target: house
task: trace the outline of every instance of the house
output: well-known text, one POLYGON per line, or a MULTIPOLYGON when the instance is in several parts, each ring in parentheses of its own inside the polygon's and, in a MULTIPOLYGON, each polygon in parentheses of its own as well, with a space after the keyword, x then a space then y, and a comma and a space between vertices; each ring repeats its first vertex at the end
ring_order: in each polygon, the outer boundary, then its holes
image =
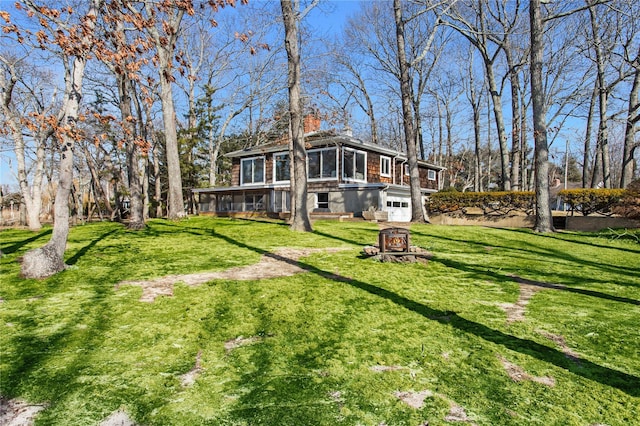
MULTIPOLYGON (((411 221, 411 205, 409 171, 406 155, 398 151, 364 142, 351 136, 348 132, 341 134, 334 131, 320 131, 320 119, 308 115, 305 119, 305 140, 307 151, 308 196, 307 200, 310 217, 338 216, 361 217, 371 211, 384 212, 388 221, 411 221)), ((232 186, 192 189, 198 200, 199 213, 226 216, 258 214, 285 217, 290 210, 290 165, 287 139, 282 139, 271 143, 225 154, 232 159, 232 186)), ((442 167, 419 160, 421 189, 424 196, 437 191, 442 167)))

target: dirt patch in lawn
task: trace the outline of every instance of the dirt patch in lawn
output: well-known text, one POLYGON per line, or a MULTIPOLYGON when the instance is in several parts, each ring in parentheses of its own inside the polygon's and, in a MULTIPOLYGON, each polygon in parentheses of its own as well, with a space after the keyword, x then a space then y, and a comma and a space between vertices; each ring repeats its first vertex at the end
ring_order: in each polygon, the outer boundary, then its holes
POLYGON ((196 355, 195 364, 194 368, 188 372, 180 376, 181 385, 184 387, 188 387, 193 385, 201 373, 202 371, 201 361, 202 355, 201 349, 196 355))
MULTIPOLYGON (((0 425, 5 426, 30 426, 34 424, 37 414, 47 408, 47 404, 30 404, 19 399, 8 399, 0 396, 0 425)), ((136 426, 135 422, 131 420, 126 412, 119 410, 114 412, 100 423, 99 426, 136 426)))
POLYGON ((434 395, 432 391, 426 390, 417 392, 415 391, 399 391, 394 394, 397 398, 401 400, 413 408, 417 409, 421 409, 424 405, 424 400, 434 395))
POLYGON ((224 343, 225 352, 228 353, 240 347, 251 345, 258 342, 262 341, 264 339, 260 336, 251 336, 247 337, 239 336, 235 338, 227 341, 224 343))
POLYGON ((451 401, 450 402, 450 409, 447 415, 444 420, 448 422, 458 422, 471 423, 472 425, 476 425, 468 416, 464 408, 451 401))
POLYGON ((579 365, 580 363, 580 355, 568 346, 564 337, 560 335, 555 334, 542 330, 536 330, 539 334, 546 338, 550 340, 557 345, 565 356, 572 361, 579 365))
POLYGON ((507 313, 507 322, 510 323, 524 320, 526 308, 529 302, 537 292, 546 289, 563 289, 566 287, 562 285, 542 282, 525 279, 515 275, 510 275, 520 286, 520 293, 518 299, 515 303, 504 303, 497 305, 507 313))
POLYGON ((118 410, 114 412, 100 423, 99 426, 135 426, 136 424, 130 418, 126 412, 118 410))
POLYGON ((47 405, 39 404, 30 404, 24 401, 16 399, 7 399, 0 396, 0 425, 9 426, 29 426, 33 424, 35 416, 41 411, 45 409, 47 405))
POLYGON ((173 287, 176 283, 181 282, 189 286, 196 286, 217 279, 240 280, 255 280, 290 276, 307 271, 304 267, 299 264, 298 259, 319 252, 337 252, 348 248, 328 248, 324 249, 296 248, 281 248, 271 253, 265 253, 258 263, 246 266, 231 268, 224 271, 206 272, 178 275, 170 275, 150 280, 138 281, 122 281, 116 285, 116 289, 123 285, 141 286, 144 291, 139 301, 148 302, 153 302, 157 296, 173 296, 173 287))
POLYGON ((543 384, 550 387, 554 387, 556 383, 554 377, 543 376, 541 377, 529 375, 523 368, 515 364, 510 362, 505 358, 501 356, 497 356, 503 366, 508 375, 512 380, 516 382, 525 381, 532 381, 538 383, 543 384))

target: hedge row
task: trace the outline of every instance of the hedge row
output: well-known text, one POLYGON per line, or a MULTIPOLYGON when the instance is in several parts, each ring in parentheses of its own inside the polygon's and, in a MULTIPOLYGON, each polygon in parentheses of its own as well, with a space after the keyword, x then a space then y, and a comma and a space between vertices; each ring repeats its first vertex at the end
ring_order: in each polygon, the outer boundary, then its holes
POLYGON ((478 208, 482 210, 483 214, 490 215, 505 215, 511 212, 518 211, 527 214, 532 214, 535 206, 535 194, 532 192, 508 192, 440 192, 432 194, 426 204, 427 209, 432 213, 458 213, 465 214, 469 208, 478 208))
POLYGON ((620 189, 575 189, 571 190, 560 190, 559 195, 569 206, 572 211, 581 213, 584 216, 595 213, 609 215, 613 214, 613 209, 628 195, 626 190, 620 189))
MULTIPOLYGON (((521 212, 527 214, 533 214, 535 207, 535 192, 439 192, 431 195, 425 205, 430 213, 466 214, 472 208, 480 209, 484 215, 506 215, 512 212, 521 212)), ((640 192, 630 185, 629 190, 615 189, 576 189, 559 191, 559 195, 568 206, 571 211, 580 213, 585 216, 596 213, 608 215, 615 214, 631 218, 640 218, 640 192)))

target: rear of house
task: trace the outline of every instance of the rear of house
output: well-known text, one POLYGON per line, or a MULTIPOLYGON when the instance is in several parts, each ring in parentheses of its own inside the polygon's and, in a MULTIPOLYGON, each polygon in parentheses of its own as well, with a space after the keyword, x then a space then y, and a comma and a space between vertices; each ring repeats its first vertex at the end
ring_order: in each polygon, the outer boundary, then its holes
MULTIPOLYGON (((411 202, 407 158, 403 153, 361 141, 346 134, 316 130, 305 135, 307 150, 308 196, 307 202, 311 217, 340 216, 358 217, 371 211, 382 212, 388 221, 411 221, 411 202)), ((232 159, 232 186, 194 189, 199 202, 199 210, 201 214, 229 215, 251 215, 255 214, 284 217, 290 212, 290 160, 287 140, 226 154, 232 159)), ((423 197, 437 191, 442 167, 419 160, 420 181, 423 197)))

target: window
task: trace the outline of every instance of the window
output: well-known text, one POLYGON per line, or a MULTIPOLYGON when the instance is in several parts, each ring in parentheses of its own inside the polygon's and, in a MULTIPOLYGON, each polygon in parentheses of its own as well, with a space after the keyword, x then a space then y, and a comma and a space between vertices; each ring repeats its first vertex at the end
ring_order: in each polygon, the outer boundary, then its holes
POLYGON ((290 212, 290 196, 289 191, 274 191, 273 202, 273 212, 290 212))
POLYGON ((230 195, 219 195, 218 200, 217 211, 223 212, 232 211, 233 201, 233 197, 230 195))
POLYGON ((265 210, 264 194, 245 194, 245 198, 244 203, 245 201, 244 211, 260 211, 265 210))
POLYGON ((343 154, 343 179, 366 181, 366 153, 362 151, 358 151, 344 147, 343 154))
POLYGON ((380 159, 380 174, 381 176, 390 177, 391 175, 391 157, 381 156, 380 159))
POLYGON ((410 174, 409 167, 408 163, 405 163, 404 166, 404 175, 409 176, 410 174))
POLYGON ((335 179, 337 176, 336 148, 327 148, 329 149, 308 150, 308 179, 335 179))
POLYGON ((264 157, 257 157, 253 158, 241 159, 241 185, 245 185, 254 184, 264 183, 265 179, 264 157))
POLYGON ((281 153, 279 154, 274 154, 274 182, 283 182, 290 181, 290 162, 288 153, 281 153))
POLYGON ((327 193, 317 193, 317 208, 320 209, 324 209, 328 210, 329 208, 329 194, 327 193))
POLYGON ((433 181, 437 180, 436 179, 436 171, 434 170, 429 169, 428 172, 428 180, 433 181))

